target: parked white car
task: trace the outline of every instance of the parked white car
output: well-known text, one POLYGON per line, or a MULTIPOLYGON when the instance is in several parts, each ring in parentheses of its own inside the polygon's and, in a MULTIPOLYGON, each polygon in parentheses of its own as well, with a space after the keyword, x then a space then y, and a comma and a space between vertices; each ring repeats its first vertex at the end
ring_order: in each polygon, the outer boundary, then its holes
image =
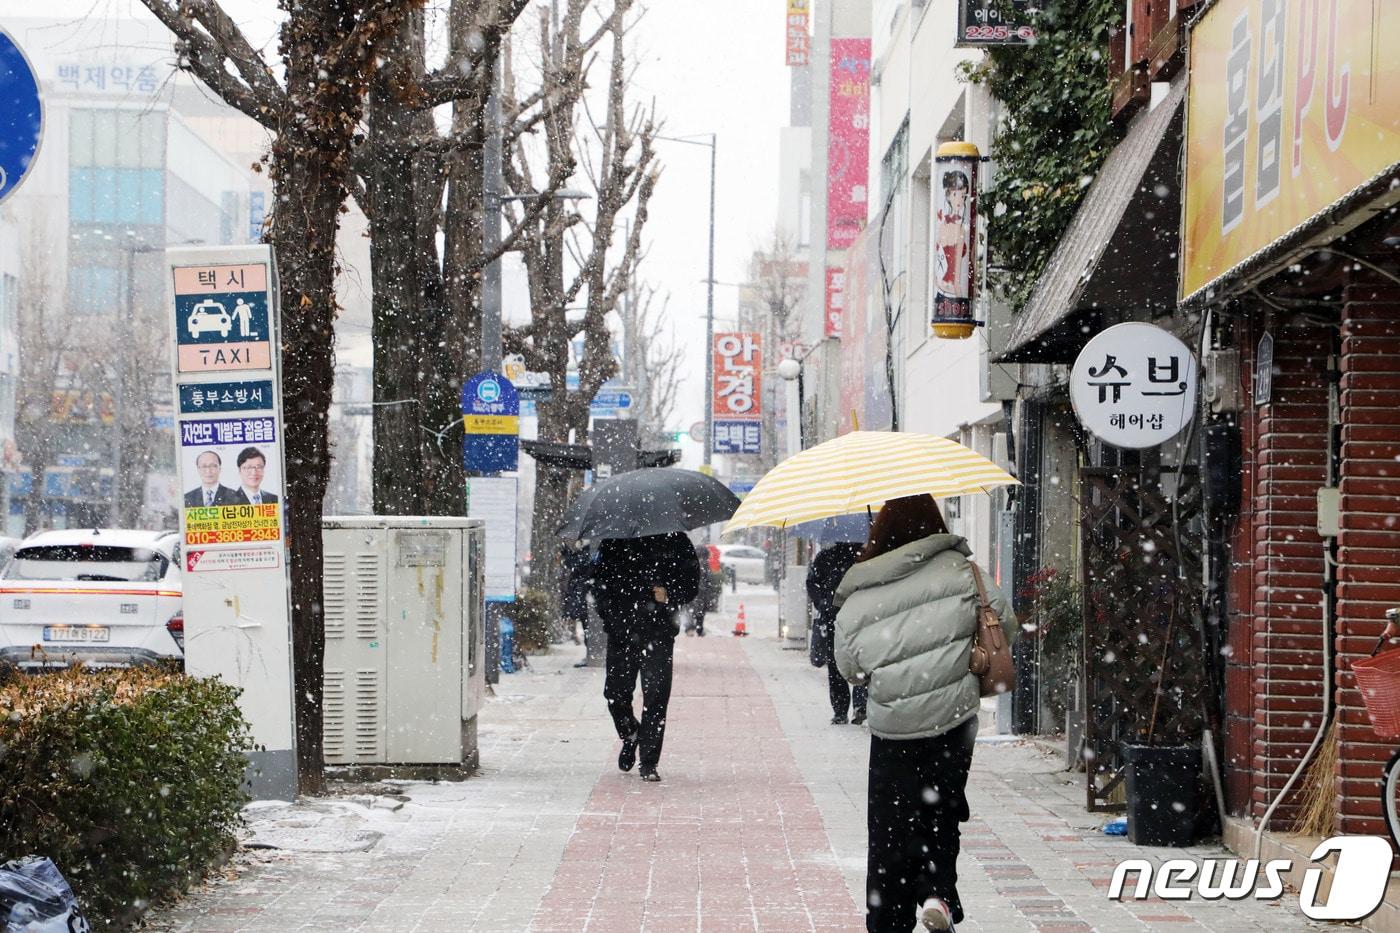
POLYGON ((766 579, 767 553, 761 549, 746 545, 719 545, 721 567, 729 579, 743 582, 763 584, 766 579))
POLYGON ((28 671, 80 661, 91 667, 116 667, 148 663, 183 655, 183 618, 178 535, 172 532, 105 529, 50 531, 25 538, 0 574, 0 663, 8 662, 28 671))

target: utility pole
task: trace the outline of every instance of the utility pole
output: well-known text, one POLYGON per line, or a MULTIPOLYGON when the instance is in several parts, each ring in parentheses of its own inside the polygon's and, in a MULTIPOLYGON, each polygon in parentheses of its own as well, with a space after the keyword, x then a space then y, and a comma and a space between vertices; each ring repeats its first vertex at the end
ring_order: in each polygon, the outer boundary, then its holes
MULTIPOLYGON (((501 115, 500 87, 501 73, 498 57, 486 109, 486 136, 483 147, 483 223, 482 246, 483 254, 489 256, 498 251, 501 241, 502 174, 501 115)), ((501 260, 498 256, 487 264, 483 272, 481 298, 482 317, 480 358, 482 371, 497 372, 502 363, 502 305, 501 260)))
POLYGON ((704 463, 708 467, 712 463, 713 425, 713 386, 714 314, 716 201, 716 173, 717 139, 716 134, 710 133, 710 188, 706 331, 706 390, 705 397, 706 419, 704 463))

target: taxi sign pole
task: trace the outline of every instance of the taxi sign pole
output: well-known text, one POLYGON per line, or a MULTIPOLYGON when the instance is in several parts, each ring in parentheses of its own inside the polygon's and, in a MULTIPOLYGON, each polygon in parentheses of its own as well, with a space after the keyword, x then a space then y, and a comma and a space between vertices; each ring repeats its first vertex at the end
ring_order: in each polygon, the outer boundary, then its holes
POLYGON ((176 451, 182 498, 180 519, 186 671, 193 676, 216 677, 240 689, 239 706, 249 723, 257 750, 249 754, 245 780, 254 799, 294 799, 298 787, 292 656, 290 591, 286 541, 278 292, 275 261, 269 245, 168 249, 167 260, 171 287, 172 371, 175 375, 176 451))

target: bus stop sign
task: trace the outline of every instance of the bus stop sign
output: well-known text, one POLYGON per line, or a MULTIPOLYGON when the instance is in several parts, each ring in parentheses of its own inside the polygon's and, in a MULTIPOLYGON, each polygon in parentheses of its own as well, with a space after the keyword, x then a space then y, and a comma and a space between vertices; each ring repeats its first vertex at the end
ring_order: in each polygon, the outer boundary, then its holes
POLYGON ((43 115, 37 76, 23 53, 10 35, 0 29, 0 202, 16 189, 32 167, 42 138, 43 115))

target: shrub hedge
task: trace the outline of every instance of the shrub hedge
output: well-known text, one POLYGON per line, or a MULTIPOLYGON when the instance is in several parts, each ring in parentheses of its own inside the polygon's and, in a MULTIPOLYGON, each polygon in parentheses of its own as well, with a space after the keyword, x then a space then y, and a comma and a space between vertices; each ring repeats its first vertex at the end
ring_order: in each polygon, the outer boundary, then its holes
POLYGON ((550 600, 547 594, 538 590, 527 588, 518 595, 514 603, 505 613, 511 617, 514 624, 515 642, 519 650, 529 653, 545 653, 551 642, 551 622, 554 617, 550 600))
POLYGON ((0 690, 0 861, 31 854, 51 857, 73 887, 88 918, 97 929, 123 926, 155 897, 186 888, 229 852, 246 798, 242 785, 246 754, 252 747, 248 726, 236 705, 237 689, 221 682, 148 669, 87 672, 76 669, 15 679, 0 690))

